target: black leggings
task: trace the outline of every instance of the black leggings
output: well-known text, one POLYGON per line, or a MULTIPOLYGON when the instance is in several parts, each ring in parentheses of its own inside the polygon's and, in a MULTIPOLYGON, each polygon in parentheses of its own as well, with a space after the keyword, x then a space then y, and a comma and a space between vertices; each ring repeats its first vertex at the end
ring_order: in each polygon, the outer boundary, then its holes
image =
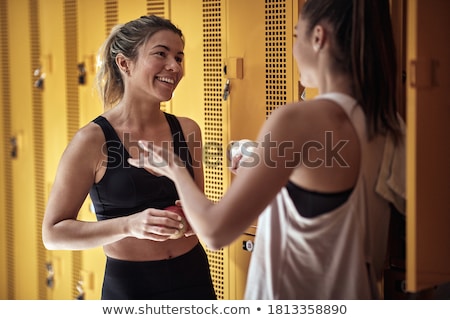
POLYGON ((216 296, 211 278, 208 259, 205 251, 200 243, 190 251, 178 257, 172 259, 153 261, 127 261, 119 260, 107 257, 105 273, 102 291, 102 300, 145 300, 149 299, 156 300, 215 300, 216 296))

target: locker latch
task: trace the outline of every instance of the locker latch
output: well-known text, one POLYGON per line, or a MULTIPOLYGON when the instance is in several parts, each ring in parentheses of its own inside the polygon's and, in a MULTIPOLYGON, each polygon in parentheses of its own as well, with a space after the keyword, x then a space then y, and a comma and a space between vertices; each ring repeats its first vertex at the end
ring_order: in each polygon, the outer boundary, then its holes
POLYGON ((76 300, 85 300, 85 292, 83 286, 83 282, 82 280, 78 280, 77 282, 76 289, 78 293, 76 300))
POLYGON ((227 78, 224 91, 223 96, 223 100, 225 101, 227 100, 230 93, 230 80, 228 79, 227 78))
POLYGON ((53 288, 54 286, 54 274, 55 274, 52 263, 48 262, 46 264, 47 275, 46 282, 48 288, 53 288))
POLYGON ((36 81, 34 83, 34 87, 39 89, 43 89, 44 87, 44 82, 46 75, 42 70, 42 67, 40 67, 35 70, 34 69, 33 75, 36 77, 38 77, 36 81))
POLYGON ((11 150, 10 154, 13 159, 17 158, 18 154, 18 141, 17 137, 14 136, 10 138, 11 150))
POLYGON ((86 66, 84 62, 82 62, 77 65, 78 71, 78 82, 81 86, 82 85, 86 84, 86 77, 87 73, 86 70, 86 66))

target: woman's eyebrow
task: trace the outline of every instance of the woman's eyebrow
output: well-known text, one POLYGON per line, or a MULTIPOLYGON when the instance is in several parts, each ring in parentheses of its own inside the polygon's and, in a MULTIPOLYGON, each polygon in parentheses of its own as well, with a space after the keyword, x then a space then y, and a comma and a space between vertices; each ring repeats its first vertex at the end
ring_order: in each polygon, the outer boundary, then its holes
MULTIPOLYGON (((170 51, 170 48, 168 46, 159 44, 160 45, 156 45, 152 48, 154 49, 159 47, 165 49, 166 51, 170 51)), ((180 51, 176 54, 184 55, 184 52, 182 51, 180 51)))

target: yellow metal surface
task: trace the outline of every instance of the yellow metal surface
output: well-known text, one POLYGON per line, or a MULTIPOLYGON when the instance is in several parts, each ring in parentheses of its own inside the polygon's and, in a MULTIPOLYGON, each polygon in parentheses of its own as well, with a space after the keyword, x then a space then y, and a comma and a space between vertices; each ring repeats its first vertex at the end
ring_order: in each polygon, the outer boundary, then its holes
MULTIPOLYGON (((125 23, 131 20, 133 20, 147 14, 147 9, 146 4, 150 1, 142 0, 117 0, 118 10, 118 23, 125 23)), ((87 3, 91 3, 93 1, 87 1, 87 3)), ((157 1, 153 0, 155 2, 161 2, 157 1)))
POLYGON ((448 197, 450 190, 450 150, 448 146, 450 110, 448 100, 448 90, 450 86, 450 49, 445 42, 433 40, 442 38, 450 25, 447 13, 450 9, 450 2, 437 0, 430 1, 415 0, 408 2, 408 36, 407 41, 408 45, 407 64, 408 68, 407 91, 407 217, 406 222, 407 226, 406 279, 407 290, 413 292, 430 288, 450 281, 450 235, 448 231, 450 226, 450 204, 448 197))
POLYGON ((14 200, 13 211, 8 213, 14 216, 14 224, 8 227, 13 231, 13 256, 8 258, 14 262, 14 281, 15 299, 33 299, 37 298, 38 283, 37 274, 38 269, 36 247, 36 219, 34 213, 35 200, 33 163, 34 159, 33 151, 32 112, 31 108, 32 102, 32 87, 25 84, 32 79, 32 72, 29 41, 12 41, 16 39, 29 39, 29 25, 23 18, 29 15, 28 2, 9 1, 9 29, 10 33, 9 50, 15 53, 10 55, 10 76, 11 120, 11 134, 18 140, 17 156, 12 162, 13 182, 13 189, 12 196, 14 200), (24 23, 16 24, 15 21, 24 21, 24 23))
MULTIPOLYGON (((204 148, 206 194, 214 200, 221 197, 223 191, 228 185, 228 175, 222 175, 225 169, 220 162, 208 157, 208 154, 221 153, 220 148, 227 142, 221 137, 227 137, 228 127, 228 117, 222 107, 221 90, 222 92, 221 65, 222 61, 216 56, 221 53, 223 42, 221 37, 222 19, 222 11, 225 1, 213 1, 209 3, 208 13, 204 15, 202 0, 171 0, 168 18, 183 31, 186 42, 184 51, 185 55, 185 60, 184 64, 185 74, 177 88, 171 101, 166 104, 166 110, 178 116, 185 116, 194 119, 200 126, 202 133, 204 148), (205 31, 209 42, 205 42, 205 31)), ((216 251, 206 249, 210 264, 211 273, 216 292, 219 299, 226 299, 230 298, 229 277, 228 248, 216 251)))
MULTIPOLYGON (((44 90, 42 91, 44 108, 44 123, 46 124, 44 128, 45 150, 45 179, 47 183, 46 193, 46 197, 48 197, 55 175, 59 160, 67 143, 66 104, 66 90, 65 83, 66 72, 64 42, 64 15, 63 3, 50 0, 40 0, 41 44, 41 52, 42 70, 46 75, 44 85, 44 90)), ((53 286, 47 287, 47 299, 71 299, 71 295, 72 253, 67 251, 47 251, 47 262, 54 273, 54 277, 53 286)), ((39 279, 39 281, 46 282, 47 279, 39 279)), ((45 266, 39 266, 41 269, 45 266)))
MULTIPOLYGON (((9 94, 7 91, 8 82, 7 78, 9 75, 8 69, 4 71, 0 79, 0 137, 4 137, 0 141, 0 284, 0 299, 5 300, 8 298, 8 286, 7 243, 7 227, 6 222, 7 206, 6 201, 7 193, 5 171, 8 170, 10 145, 6 144, 10 141, 8 140, 9 133, 6 114, 10 109, 6 110, 5 100, 8 98, 9 94)), ((6 0, 0 0, 0 28, 3 30, 7 30, 7 4, 6 0)), ((3 36, 0 37, 0 46, 3 48, 7 48, 6 43, 9 35, 3 32, 3 36)), ((5 50, 0 54, 2 58, 7 56, 8 51, 5 50)))

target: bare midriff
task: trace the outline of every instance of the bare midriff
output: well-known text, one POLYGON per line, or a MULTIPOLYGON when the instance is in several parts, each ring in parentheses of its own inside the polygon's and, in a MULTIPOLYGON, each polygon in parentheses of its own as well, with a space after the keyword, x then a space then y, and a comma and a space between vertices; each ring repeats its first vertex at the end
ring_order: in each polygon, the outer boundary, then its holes
POLYGON ((179 239, 163 241, 161 242, 149 240, 133 238, 126 238, 122 240, 103 246, 106 256, 119 260, 134 261, 152 261, 170 259, 184 254, 190 251, 198 242, 198 238, 195 236, 190 236, 188 237, 182 237, 179 239))

